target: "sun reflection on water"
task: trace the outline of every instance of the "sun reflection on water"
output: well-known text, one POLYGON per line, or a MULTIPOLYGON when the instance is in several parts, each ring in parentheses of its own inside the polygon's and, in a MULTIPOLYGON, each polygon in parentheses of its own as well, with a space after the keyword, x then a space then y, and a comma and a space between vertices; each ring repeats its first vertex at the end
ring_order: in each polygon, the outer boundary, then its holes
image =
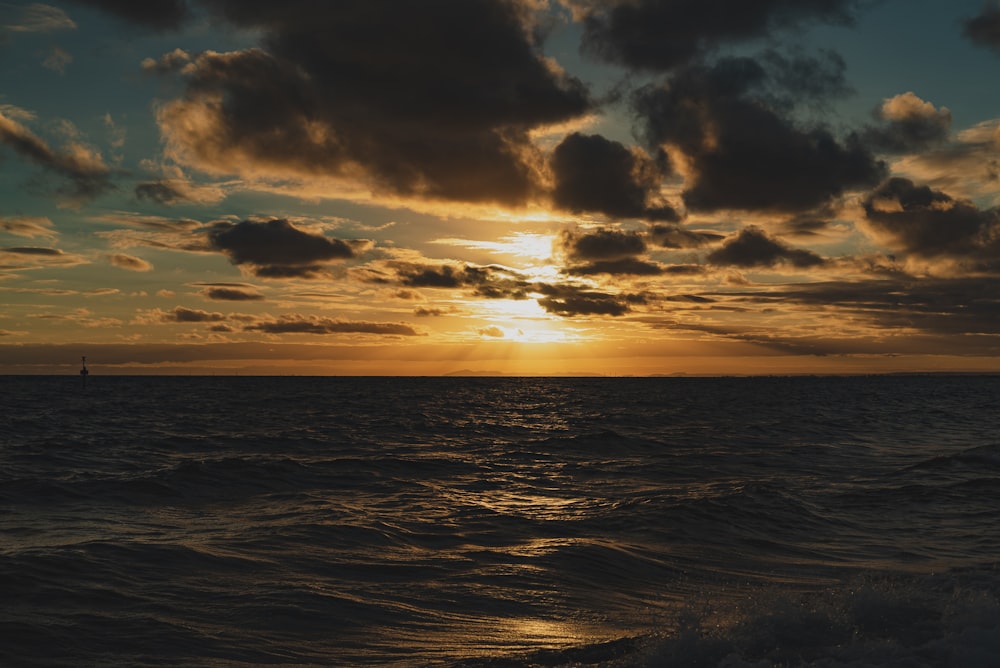
POLYGON ((567 620, 557 620, 534 617, 523 617, 519 618, 503 619, 498 620, 498 630, 511 645, 528 644, 535 647, 546 648, 553 648, 578 644, 586 638, 586 634, 574 622, 567 620))
POLYGON ((502 515, 513 515, 528 516, 538 520, 553 521, 562 521, 582 519, 591 513, 596 504, 595 500, 584 497, 570 497, 546 495, 525 491, 494 490, 487 492, 479 492, 473 500, 474 503, 502 515))

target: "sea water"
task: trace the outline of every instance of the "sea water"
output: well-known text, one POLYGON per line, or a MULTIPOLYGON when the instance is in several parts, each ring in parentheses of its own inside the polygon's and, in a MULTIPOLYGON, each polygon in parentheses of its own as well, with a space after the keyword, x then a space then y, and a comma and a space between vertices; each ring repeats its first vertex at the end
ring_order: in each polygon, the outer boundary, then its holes
POLYGON ((754 666, 997 666, 1000 660, 1000 378, 935 376, 750 378, 352 378, 92 377, 85 386, 75 377, 0 377, 0 666, 754 666))

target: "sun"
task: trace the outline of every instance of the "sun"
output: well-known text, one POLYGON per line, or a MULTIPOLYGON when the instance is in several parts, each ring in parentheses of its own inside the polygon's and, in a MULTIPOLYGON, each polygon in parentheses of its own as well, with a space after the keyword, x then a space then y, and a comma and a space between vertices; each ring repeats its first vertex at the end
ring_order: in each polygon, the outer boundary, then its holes
POLYGON ((533 299, 496 299, 475 304, 475 317, 485 324, 477 328, 477 333, 483 340, 491 340, 526 343, 561 343, 582 341, 586 338, 568 323, 548 313, 533 299))
POLYGON ((531 260, 542 262, 550 260, 553 254, 553 246, 555 239, 551 234, 522 232, 516 232, 500 239, 503 248, 510 253, 531 260))

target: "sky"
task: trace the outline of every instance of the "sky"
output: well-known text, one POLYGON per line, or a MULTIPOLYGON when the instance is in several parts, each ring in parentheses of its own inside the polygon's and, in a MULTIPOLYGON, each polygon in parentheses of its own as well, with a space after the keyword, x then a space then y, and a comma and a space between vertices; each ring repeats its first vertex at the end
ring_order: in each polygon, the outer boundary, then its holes
POLYGON ((1000 371, 1000 3, 977 0, 305 0, 55 0, 49 3, 0 2, 0 373, 75 373, 85 355, 92 373, 395 375, 486 374, 705 375, 1000 371))

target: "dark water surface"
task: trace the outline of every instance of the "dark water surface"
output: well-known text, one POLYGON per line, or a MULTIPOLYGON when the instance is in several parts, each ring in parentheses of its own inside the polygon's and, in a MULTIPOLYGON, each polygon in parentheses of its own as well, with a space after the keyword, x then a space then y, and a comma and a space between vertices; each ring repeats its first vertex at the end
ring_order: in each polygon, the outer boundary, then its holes
POLYGON ((77 377, 0 377, 0 657, 2 666, 523 666, 1000 666, 1000 377, 938 377, 664 379, 91 377, 84 392, 77 377))

